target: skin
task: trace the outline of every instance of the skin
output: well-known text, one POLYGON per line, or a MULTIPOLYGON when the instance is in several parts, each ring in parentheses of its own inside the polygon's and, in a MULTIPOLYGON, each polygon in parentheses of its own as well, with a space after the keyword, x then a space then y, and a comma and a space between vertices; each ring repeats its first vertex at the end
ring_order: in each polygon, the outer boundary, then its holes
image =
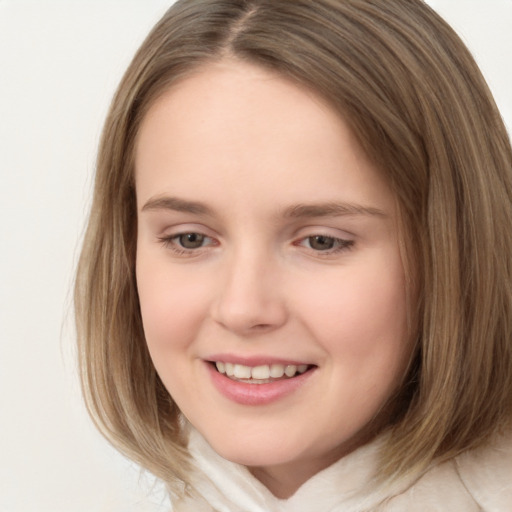
POLYGON ((165 92, 151 107, 140 128, 136 151, 136 185, 138 209, 137 280, 147 345, 159 376, 184 414, 221 456, 245 466, 279 498, 290 497, 306 480, 368 440, 368 426, 396 388, 405 371, 411 348, 407 340, 405 278, 399 249, 395 199, 379 171, 370 163, 343 120, 321 98, 283 77, 247 63, 225 60, 202 67, 165 92), (267 405, 236 404, 213 387, 208 362, 214 353, 245 357, 258 357, 300 361, 315 366, 304 384, 291 393, 267 405), (183 248, 186 233, 196 233, 193 248, 183 248))

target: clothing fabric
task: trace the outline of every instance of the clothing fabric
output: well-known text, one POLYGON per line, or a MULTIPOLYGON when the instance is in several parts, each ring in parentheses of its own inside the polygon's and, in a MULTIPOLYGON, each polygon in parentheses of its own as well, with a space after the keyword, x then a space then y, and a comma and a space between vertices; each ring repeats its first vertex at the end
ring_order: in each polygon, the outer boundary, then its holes
POLYGON ((384 441, 382 437, 356 450, 311 478, 289 499, 277 499, 245 467, 228 461, 217 455, 200 434, 192 430, 188 447, 197 468, 191 482, 200 496, 189 498, 174 505, 173 512, 512 512, 512 436, 501 438, 488 447, 465 453, 448 461, 435 465, 422 475, 411 476, 384 488, 372 484, 376 466, 379 448, 384 441))

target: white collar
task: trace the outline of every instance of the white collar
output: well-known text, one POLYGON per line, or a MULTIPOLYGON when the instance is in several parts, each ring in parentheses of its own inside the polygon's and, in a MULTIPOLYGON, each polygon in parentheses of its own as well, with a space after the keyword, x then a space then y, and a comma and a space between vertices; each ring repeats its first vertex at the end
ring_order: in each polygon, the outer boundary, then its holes
POLYGON ((205 502, 218 512, 308 512, 312 510, 354 512, 362 512, 375 509, 377 505, 390 496, 401 492, 410 485, 411 480, 396 482, 385 489, 372 483, 375 476, 379 449, 383 442, 382 436, 351 453, 317 474, 301 486, 291 498, 285 500, 277 498, 243 466, 226 460, 218 455, 195 429, 191 429, 189 440, 189 450, 197 469, 191 481, 192 486, 205 502))

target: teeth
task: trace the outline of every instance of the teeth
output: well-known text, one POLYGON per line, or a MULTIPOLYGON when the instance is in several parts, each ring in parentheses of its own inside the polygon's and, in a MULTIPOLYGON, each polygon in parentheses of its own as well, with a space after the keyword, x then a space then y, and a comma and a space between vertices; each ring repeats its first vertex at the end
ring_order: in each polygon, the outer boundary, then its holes
POLYGON ((297 366, 293 365, 287 365, 285 369, 285 375, 288 377, 293 377, 297 371, 297 366))
POLYGON ((234 365, 231 363, 225 363, 225 371, 227 375, 231 377, 234 376, 234 365))
POLYGON ((234 376, 239 379, 247 379, 251 378, 251 368, 247 366, 239 365, 241 364, 235 364, 234 369, 234 376))
POLYGON ((251 372, 251 376, 253 379, 257 379, 261 380, 265 379, 269 379, 270 375, 270 369, 268 365, 261 365, 263 366, 259 366, 252 368, 251 372))
POLYGON ((221 373, 225 374, 229 377, 233 377, 237 379, 251 379, 258 380, 279 379, 285 376, 289 378, 294 377, 297 373, 302 374, 306 372, 308 368, 308 365, 288 365, 276 364, 251 367, 239 364, 226 363, 219 361, 215 363, 217 370, 221 373))
POLYGON ((270 367, 270 376, 273 378, 281 378, 283 377, 285 372, 284 365, 276 364, 272 364, 270 367))

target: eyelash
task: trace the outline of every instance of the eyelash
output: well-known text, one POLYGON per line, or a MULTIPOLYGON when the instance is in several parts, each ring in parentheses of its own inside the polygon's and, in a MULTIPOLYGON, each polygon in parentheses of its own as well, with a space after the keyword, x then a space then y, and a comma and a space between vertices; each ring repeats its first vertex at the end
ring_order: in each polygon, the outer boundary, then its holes
MULTIPOLYGON (((182 232, 184 233, 179 233, 169 236, 159 237, 158 239, 162 244, 164 248, 172 250, 175 254, 179 255, 188 256, 194 256, 200 254, 205 247, 202 245, 196 248, 187 248, 179 245, 179 238, 192 235, 202 237, 203 242, 205 240, 209 240, 213 242, 212 238, 208 236, 198 232, 182 232)), ((208 245, 218 245, 214 243, 208 245)))
MULTIPOLYGON (((202 250, 209 246, 215 246, 219 244, 210 237, 198 232, 184 232, 169 236, 159 237, 158 239, 165 249, 169 249, 179 256, 197 256, 202 254, 202 250), (203 241, 211 241, 206 245, 202 245, 195 248, 187 248, 180 245, 180 238, 191 235, 201 237, 203 241)), ((302 238, 293 244, 297 246, 305 247, 317 256, 324 257, 337 254, 352 249, 354 245, 354 241, 321 234, 317 234, 302 238), (314 239, 323 239, 332 243, 334 247, 324 250, 318 250, 311 247, 311 241, 314 239), (304 245, 305 242, 309 242, 309 247, 304 245)))
POLYGON ((312 251, 319 256, 328 256, 350 250, 354 245, 354 241, 335 237, 327 235, 317 234, 303 238, 295 244, 299 246, 303 246, 304 242, 308 241, 311 246, 311 239, 322 239, 330 241, 334 246, 333 248, 322 250, 317 250, 311 247, 307 248, 312 251))

